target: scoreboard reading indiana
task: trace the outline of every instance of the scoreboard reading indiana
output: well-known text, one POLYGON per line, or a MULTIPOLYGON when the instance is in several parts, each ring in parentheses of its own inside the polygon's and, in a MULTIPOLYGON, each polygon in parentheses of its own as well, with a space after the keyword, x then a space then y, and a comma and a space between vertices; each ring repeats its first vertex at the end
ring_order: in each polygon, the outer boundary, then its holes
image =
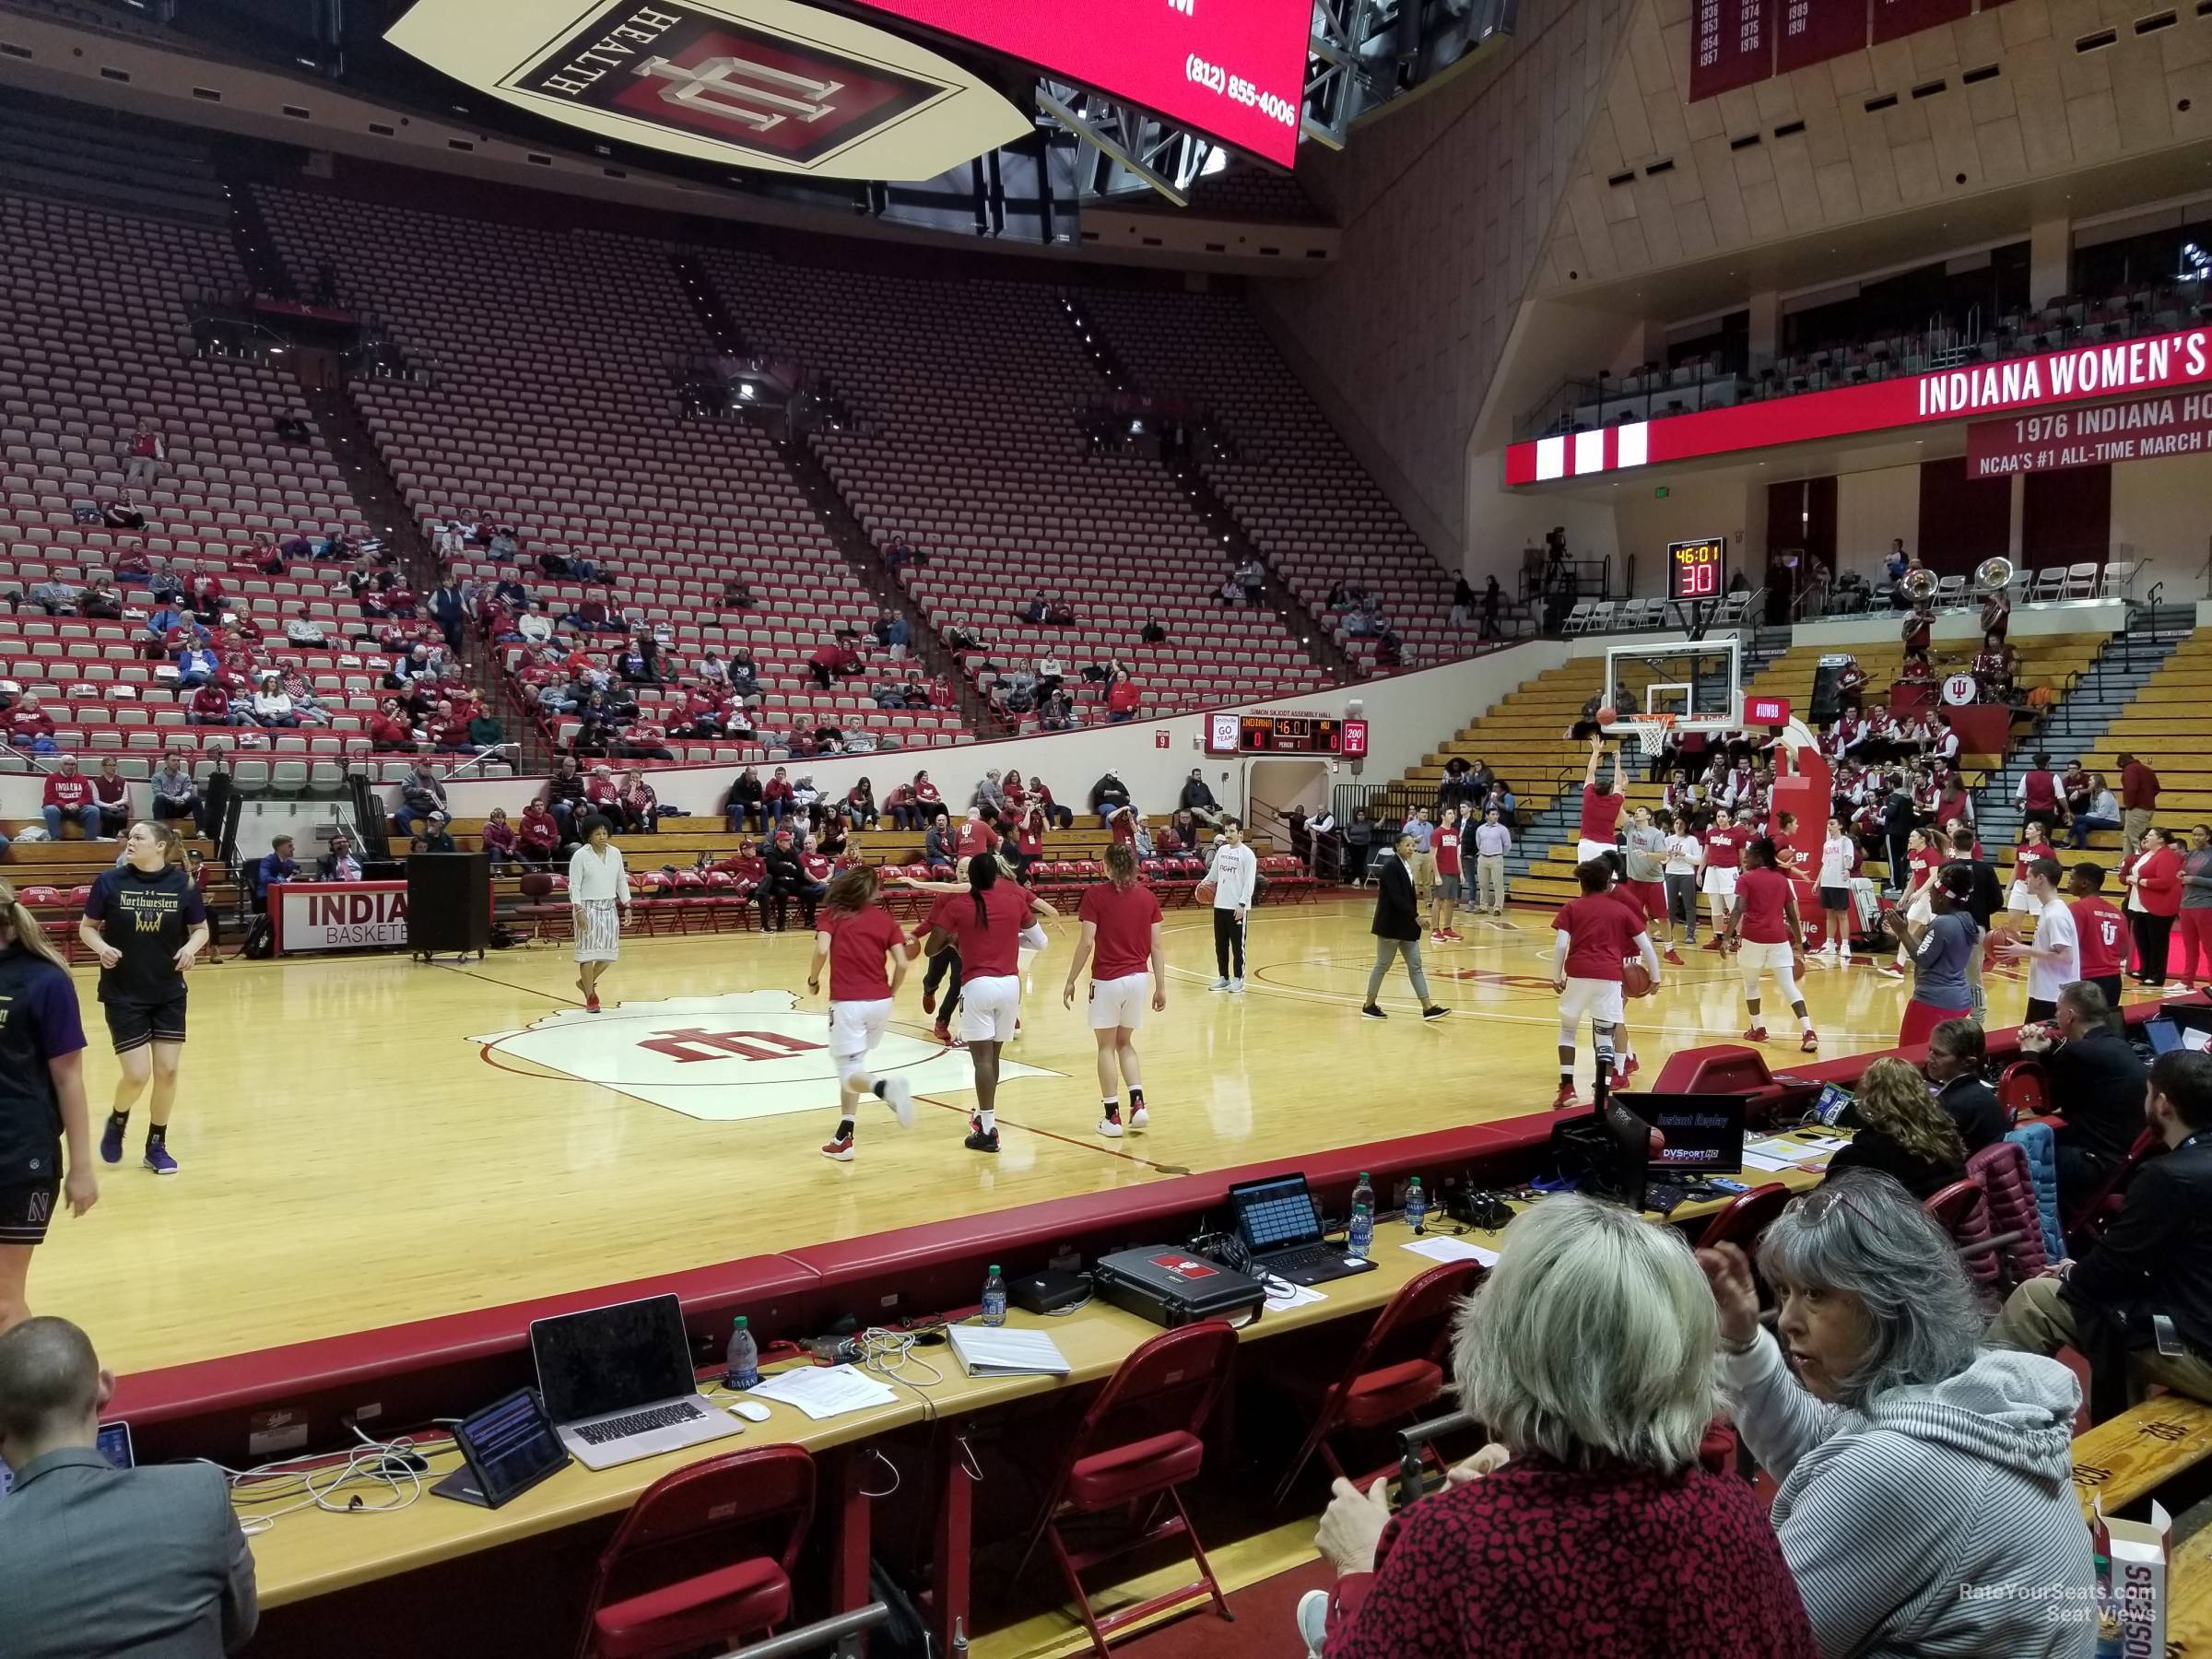
POLYGON ((1259 754, 1335 756, 1359 759, 1368 753, 1368 723, 1365 719, 1292 714, 1240 714, 1224 712, 1208 716, 1206 748, 1210 755, 1259 754))
POLYGON ((1719 598, 1726 583, 1724 535, 1672 542, 1668 545, 1670 581, 1669 597, 1675 600, 1699 600, 1719 598))

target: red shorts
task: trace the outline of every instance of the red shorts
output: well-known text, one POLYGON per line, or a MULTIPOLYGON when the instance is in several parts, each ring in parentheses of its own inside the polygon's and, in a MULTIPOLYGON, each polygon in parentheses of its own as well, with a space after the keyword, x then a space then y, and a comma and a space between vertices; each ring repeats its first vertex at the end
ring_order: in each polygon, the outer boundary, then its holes
POLYGON ((1620 887, 1637 899, 1648 919, 1664 920, 1668 913, 1663 883, 1654 881, 1624 881, 1620 887))
POLYGON ((1969 1007, 1946 1009, 1914 1000, 1907 1002, 1897 1045, 1901 1048, 1925 1044, 1936 1025, 1947 1019, 1966 1018, 1971 1013, 1969 1007))

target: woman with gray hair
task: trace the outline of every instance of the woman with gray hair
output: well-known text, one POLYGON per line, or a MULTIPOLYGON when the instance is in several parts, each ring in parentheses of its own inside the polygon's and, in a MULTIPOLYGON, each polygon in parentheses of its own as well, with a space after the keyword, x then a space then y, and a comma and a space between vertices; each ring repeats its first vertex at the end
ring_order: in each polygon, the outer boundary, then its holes
POLYGON ((1747 1445, 1781 1488, 1771 1514, 1824 1655, 2002 1654, 2007 1659, 2074 1659, 2096 1649, 2091 1542, 2071 1487, 2071 1431, 2080 1393, 2073 1373, 2053 1359, 1981 1347, 1984 1320, 1953 1242, 1889 1174, 1854 1169, 1792 1204, 1766 1232, 1758 1261, 1779 1302, 1776 1332, 1763 1329, 1749 1261, 1732 1244, 1699 1253, 1718 1312, 1723 1385, 1747 1445))
POLYGON ((1333 1591, 1310 1593, 1298 1616, 1310 1649, 1334 1659, 1402 1659, 1410 1654, 1606 1656, 1609 1659, 1807 1659, 1817 1651, 1796 1590, 1750 1486, 1704 1465, 1700 1453, 1714 1413, 1714 1308, 1684 1242, 1618 1207, 1572 1194, 1545 1199, 1510 1223, 1498 1264, 1463 1310, 1454 1337, 1453 1367, 1464 1406, 1496 1440, 1453 1471, 1446 1489, 1392 1518, 1383 1480, 1364 1495, 1340 1478, 1317 1543, 1340 1575, 1333 1591))

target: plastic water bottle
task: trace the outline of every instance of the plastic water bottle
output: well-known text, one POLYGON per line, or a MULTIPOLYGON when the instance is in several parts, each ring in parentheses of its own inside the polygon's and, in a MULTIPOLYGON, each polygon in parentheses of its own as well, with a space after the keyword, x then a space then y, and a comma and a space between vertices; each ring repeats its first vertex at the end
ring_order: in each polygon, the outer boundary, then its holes
POLYGON ((1374 1195, 1369 1174, 1362 1171, 1352 1194, 1350 1216, 1347 1231, 1347 1255, 1364 1260, 1371 1254, 1373 1230, 1374 1195))
POLYGON ((987 1326, 1002 1326, 1006 1324, 1008 1301, 1006 1287, 999 1265, 993 1265, 989 1267, 982 1296, 982 1322, 987 1326))
POLYGON ((726 1385, 735 1390, 747 1390, 757 1386, 760 1381, 756 1340, 749 1330, 747 1316, 739 1315, 735 1318, 726 1350, 726 1385))
POLYGON ((1427 1207, 1427 1200, 1419 1177, 1414 1176, 1409 1181, 1405 1198, 1405 1221, 1418 1235, 1423 1228, 1427 1207))

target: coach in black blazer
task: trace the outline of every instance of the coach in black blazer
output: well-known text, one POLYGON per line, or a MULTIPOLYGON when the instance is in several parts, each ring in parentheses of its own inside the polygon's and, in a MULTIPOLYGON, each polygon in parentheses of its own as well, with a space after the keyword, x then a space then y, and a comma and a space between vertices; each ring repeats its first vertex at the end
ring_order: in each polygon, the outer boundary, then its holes
POLYGON ((94 1653, 144 1659, 218 1659, 246 1644, 258 1624, 254 1566, 220 1470, 201 1463, 118 1471, 96 1449, 99 1418, 114 1388, 81 1329, 51 1317, 25 1320, 0 1336, 0 1453, 14 1473, 15 1489, 0 1504, 0 1650, 11 1659, 71 1659, 94 1653))
POLYGON ((1412 835, 1401 832, 1395 841, 1392 855, 1383 857, 1374 868, 1379 889, 1371 931, 1379 941, 1361 1013, 1372 1020, 1387 1018, 1376 1000, 1393 958, 1403 955, 1411 983, 1423 1006, 1424 1020, 1441 1018, 1450 1011, 1433 1002, 1419 954, 1422 927, 1419 897, 1415 888, 1410 865, 1415 844, 1412 835))

